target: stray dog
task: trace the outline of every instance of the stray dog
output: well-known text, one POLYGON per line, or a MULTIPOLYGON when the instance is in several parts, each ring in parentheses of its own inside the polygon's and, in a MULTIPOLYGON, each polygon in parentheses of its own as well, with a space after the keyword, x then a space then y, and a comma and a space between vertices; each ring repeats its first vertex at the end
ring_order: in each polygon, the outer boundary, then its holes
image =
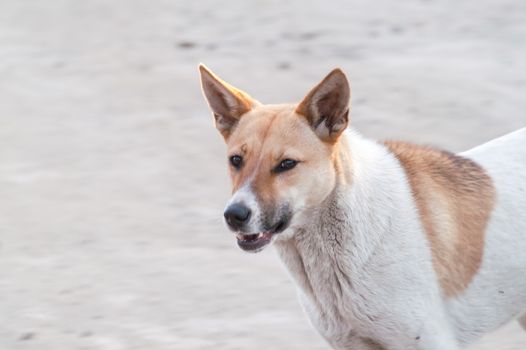
POLYGON ((239 247, 245 251, 258 252, 273 243, 298 288, 301 302, 313 325, 334 349, 359 350, 379 349, 394 350, 459 350, 483 334, 516 317, 526 329, 526 128, 507 135, 460 154, 395 141, 379 142, 369 140, 352 131, 344 132, 348 125, 350 90, 346 75, 337 68, 311 90, 300 104, 264 105, 225 82, 201 64, 200 68, 202 89, 215 118, 215 125, 226 141, 234 193, 223 214, 229 228, 235 233, 239 247))

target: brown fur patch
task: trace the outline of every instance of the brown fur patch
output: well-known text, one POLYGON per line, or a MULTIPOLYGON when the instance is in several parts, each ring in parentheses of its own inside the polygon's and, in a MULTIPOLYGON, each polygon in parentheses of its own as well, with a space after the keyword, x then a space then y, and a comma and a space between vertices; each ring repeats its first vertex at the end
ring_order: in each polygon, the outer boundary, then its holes
POLYGON ((494 205, 495 191, 491 179, 479 165, 468 159, 443 151, 402 142, 388 141, 383 142, 398 159, 407 174, 422 222, 430 243, 434 267, 444 294, 448 297, 456 296, 467 287, 480 267, 483 255, 485 230, 494 205))
POLYGON ((312 130, 306 119, 302 116, 296 113, 294 105, 263 105, 255 108, 243 115, 235 129, 227 140, 228 152, 229 157, 235 154, 243 156, 244 164, 240 170, 231 169, 231 174, 233 185, 233 193, 243 186, 249 185, 259 199, 260 203, 263 207, 277 207, 285 201, 290 202, 300 201, 309 206, 315 205, 322 201, 333 188, 336 180, 345 176, 340 159, 342 157, 350 158, 345 149, 339 150, 336 146, 321 141, 312 130), (285 159, 293 159, 299 162, 294 170, 278 174, 273 171, 278 164, 285 159))

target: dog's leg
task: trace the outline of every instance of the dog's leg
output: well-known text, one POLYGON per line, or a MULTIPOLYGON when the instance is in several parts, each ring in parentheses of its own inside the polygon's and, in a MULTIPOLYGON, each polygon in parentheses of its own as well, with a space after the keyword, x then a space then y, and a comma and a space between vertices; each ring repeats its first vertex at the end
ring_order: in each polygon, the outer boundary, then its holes
POLYGON ((454 337, 442 335, 436 335, 430 338, 429 336, 420 342, 415 349, 420 350, 459 350, 460 348, 456 340, 454 337))
POLYGON ((457 343, 455 338, 452 335, 443 333, 433 333, 433 336, 425 335, 411 344, 411 345, 394 344, 384 347, 371 339, 359 337, 353 337, 347 342, 343 346, 339 345, 333 345, 333 348, 339 350, 395 350, 459 350, 460 348, 457 343))
POLYGON ((524 330, 526 330, 526 313, 525 313, 521 315, 518 319, 519 324, 521 325, 524 330))
POLYGON ((388 350, 459 350, 460 346, 455 334, 450 327, 449 321, 443 311, 438 306, 434 309, 428 309, 426 315, 421 315, 412 319, 412 323, 403 328, 405 328, 412 331, 406 332, 399 329, 394 333, 388 332, 381 334, 381 342, 388 350))
POLYGON ((459 350, 460 347, 456 338, 454 334, 450 330, 448 326, 444 323, 436 322, 436 323, 427 325, 425 329, 422 330, 421 335, 416 339, 416 345, 415 350, 459 350))

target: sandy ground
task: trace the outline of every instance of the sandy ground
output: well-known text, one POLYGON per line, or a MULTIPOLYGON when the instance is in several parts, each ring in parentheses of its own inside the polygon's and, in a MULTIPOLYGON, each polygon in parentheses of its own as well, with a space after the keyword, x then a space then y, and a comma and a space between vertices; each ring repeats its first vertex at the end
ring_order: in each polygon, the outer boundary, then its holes
MULTIPOLYGON (((1 0, 0 5, 0 349, 68 350, 73 349, 328 349, 311 327, 297 304, 294 287, 271 249, 255 256, 242 253, 222 224, 221 213, 229 192, 223 142, 214 129, 200 92, 196 67, 201 60, 229 81, 265 102, 297 101, 335 65, 344 68, 351 78, 353 93, 352 124, 365 135, 376 138, 401 138, 461 150, 526 125, 526 4, 523 0, 437 1, 302 1, 216 1, 1 0)), ((514 323, 481 340, 470 349, 526 350, 526 334, 514 323)))

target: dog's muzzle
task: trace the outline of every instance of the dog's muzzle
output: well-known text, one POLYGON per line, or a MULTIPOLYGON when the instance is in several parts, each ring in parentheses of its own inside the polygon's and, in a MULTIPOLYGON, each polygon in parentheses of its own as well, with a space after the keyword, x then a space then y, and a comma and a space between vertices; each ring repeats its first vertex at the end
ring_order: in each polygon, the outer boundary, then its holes
POLYGON ((265 210, 261 213, 258 208, 254 213, 248 205, 241 201, 230 204, 226 209, 224 213, 225 220, 228 226, 236 235, 238 246, 243 250, 251 252, 259 252, 270 243, 275 235, 284 231, 289 225, 292 215, 288 205, 281 206, 277 208, 271 207, 272 209, 265 210))
POLYGON ((258 252, 260 251, 271 242, 273 237, 278 234, 284 231, 288 226, 290 222, 290 215, 286 215, 281 218, 271 229, 264 231, 260 233, 249 234, 238 232, 236 235, 238 245, 242 250, 250 252, 258 252))

